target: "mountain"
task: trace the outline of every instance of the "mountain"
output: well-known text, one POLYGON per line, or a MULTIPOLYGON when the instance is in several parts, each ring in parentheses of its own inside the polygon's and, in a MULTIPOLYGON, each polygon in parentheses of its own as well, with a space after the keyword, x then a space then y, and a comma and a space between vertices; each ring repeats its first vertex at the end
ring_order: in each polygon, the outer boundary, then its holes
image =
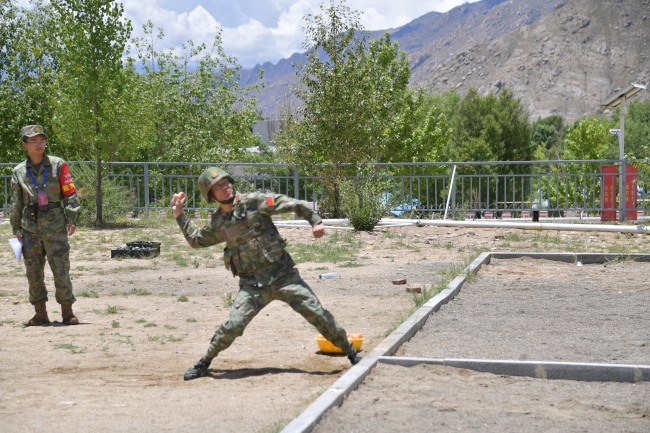
MULTIPOLYGON (((430 12, 399 28, 369 33, 372 39, 388 32, 406 53, 411 65, 411 87, 436 92, 442 92, 454 89, 462 95, 473 87, 481 94, 496 93, 505 86, 522 102, 532 120, 551 115, 560 115, 568 122, 603 112, 600 105, 616 92, 634 83, 650 84, 650 0, 483 0, 457 7, 445 13, 430 12)), ((266 86, 258 96, 263 114, 269 118, 277 118, 281 107, 289 104, 290 86, 296 79, 296 69, 292 66, 305 60, 304 54, 296 54, 275 64, 267 63, 242 72, 242 84, 254 82, 260 68, 264 69, 266 86)), ((637 96, 643 99, 650 99, 650 88, 637 96)))

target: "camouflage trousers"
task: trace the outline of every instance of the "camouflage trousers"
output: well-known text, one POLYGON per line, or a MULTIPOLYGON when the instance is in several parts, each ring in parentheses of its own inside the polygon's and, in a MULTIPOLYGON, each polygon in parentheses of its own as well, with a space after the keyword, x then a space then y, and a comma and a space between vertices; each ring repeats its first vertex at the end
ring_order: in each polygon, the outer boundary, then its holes
POLYGON ((297 270, 294 269, 285 277, 268 285, 247 284, 244 280, 240 280, 240 288, 234 299, 230 312, 230 318, 222 323, 213 336, 210 346, 203 359, 212 360, 217 354, 231 345, 235 339, 243 334, 245 328, 258 313, 273 300, 284 301, 300 314, 326 338, 347 354, 355 353, 354 346, 348 341, 346 331, 337 322, 331 313, 324 308, 309 286, 299 275, 297 270))
POLYGON ((48 296, 44 278, 44 271, 46 259, 49 264, 54 280, 56 301, 60 304, 71 304, 75 302, 69 272, 69 246, 67 232, 65 226, 60 230, 44 234, 37 234, 24 231, 22 239, 23 243, 23 253, 29 287, 29 302, 34 305, 48 301, 48 296))

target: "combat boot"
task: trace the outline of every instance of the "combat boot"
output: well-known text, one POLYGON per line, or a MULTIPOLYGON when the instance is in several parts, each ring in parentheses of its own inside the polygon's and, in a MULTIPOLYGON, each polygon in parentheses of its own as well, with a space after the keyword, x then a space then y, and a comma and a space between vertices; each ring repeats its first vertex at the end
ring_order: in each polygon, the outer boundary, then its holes
POLYGON ((359 363, 362 359, 362 358, 355 349, 353 352, 348 355, 348 358, 352 365, 355 365, 359 363))
POLYGON ((50 322, 48 317, 46 308, 46 304, 44 303, 35 304, 34 306, 36 314, 28 321, 27 326, 40 326, 44 324, 49 324, 50 322))
POLYGON ((209 373, 208 369, 211 361, 204 361, 202 357, 200 360, 186 371, 184 375, 184 380, 186 381, 198 378, 204 376, 208 375, 209 373))
POLYGON ((61 305, 62 314, 63 322, 64 323, 68 325, 75 325, 79 324, 79 320, 78 319, 74 314, 72 310, 72 306, 73 305, 70 304, 66 305, 61 305))

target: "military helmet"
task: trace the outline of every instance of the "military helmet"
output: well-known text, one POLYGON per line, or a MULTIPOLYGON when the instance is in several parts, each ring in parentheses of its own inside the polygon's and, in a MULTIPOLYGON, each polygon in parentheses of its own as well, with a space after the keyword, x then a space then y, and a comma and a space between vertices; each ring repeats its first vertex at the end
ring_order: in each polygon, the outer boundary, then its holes
POLYGON ((226 171, 217 167, 209 167, 202 172, 198 179, 198 183, 201 197, 209 203, 215 200, 215 198, 211 193, 211 189, 213 185, 217 183, 224 178, 227 178, 231 183, 235 183, 233 177, 229 175, 226 171))

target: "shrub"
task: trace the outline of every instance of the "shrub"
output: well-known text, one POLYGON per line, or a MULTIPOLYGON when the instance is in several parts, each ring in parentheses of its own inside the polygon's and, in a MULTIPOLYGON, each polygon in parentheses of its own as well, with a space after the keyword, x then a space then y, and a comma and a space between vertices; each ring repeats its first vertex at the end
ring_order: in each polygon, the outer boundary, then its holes
MULTIPOLYGON (((81 211, 78 220, 78 224, 84 226, 90 226, 94 225, 97 219, 96 210, 97 197, 96 190, 97 181, 96 176, 96 168, 88 164, 78 164, 71 168, 78 194, 81 201, 81 211)), ((104 177, 102 181, 102 218, 103 222, 115 222, 118 218, 122 218, 126 215, 127 205, 127 191, 108 177, 104 177)))
POLYGON ((365 165, 358 168, 358 172, 356 177, 345 179, 340 183, 341 199, 341 208, 355 230, 362 231, 368 231, 373 230, 387 211, 388 204, 385 199, 386 184, 386 180, 381 178, 374 166, 370 165, 365 165))

